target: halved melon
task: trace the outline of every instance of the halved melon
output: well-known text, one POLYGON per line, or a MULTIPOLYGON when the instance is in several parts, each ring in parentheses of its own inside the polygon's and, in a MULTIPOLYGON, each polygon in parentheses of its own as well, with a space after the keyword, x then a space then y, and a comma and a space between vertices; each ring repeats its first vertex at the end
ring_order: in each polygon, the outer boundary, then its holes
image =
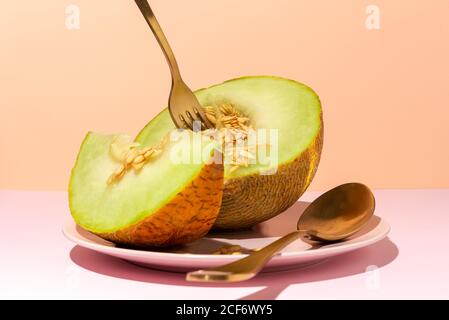
MULTIPOLYGON (((232 164, 225 164, 225 177, 223 198, 220 213, 214 225, 215 229, 237 229, 250 227, 281 213, 297 201, 310 184, 318 166, 322 149, 323 129, 322 113, 320 101, 314 91, 305 85, 291 80, 275 77, 261 76, 263 77, 245 77, 232 80, 204 89, 198 90, 195 94, 203 106, 218 110, 222 106, 230 106, 244 117, 249 119, 249 124, 255 129, 273 129, 277 134, 277 161, 274 169, 270 164, 258 162, 235 169, 232 164)), ((136 142, 146 145, 155 143, 175 127, 166 108, 145 126, 136 138, 136 142)))
POLYGON ((188 149, 193 154, 191 139, 179 139, 175 141, 166 141, 161 149, 155 150, 130 144, 122 160, 118 159, 126 137, 119 135, 106 135, 89 132, 84 139, 75 165, 72 172, 69 188, 69 204, 72 215, 78 225, 106 239, 121 244, 144 247, 149 246, 165 246, 191 242, 205 235, 213 224, 218 214, 222 198, 223 180, 223 165, 215 161, 216 153, 216 142, 210 140, 197 133, 189 132, 190 137, 200 139, 201 152, 206 155, 200 161, 187 163, 173 160, 173 156, 180 150, 188 149))

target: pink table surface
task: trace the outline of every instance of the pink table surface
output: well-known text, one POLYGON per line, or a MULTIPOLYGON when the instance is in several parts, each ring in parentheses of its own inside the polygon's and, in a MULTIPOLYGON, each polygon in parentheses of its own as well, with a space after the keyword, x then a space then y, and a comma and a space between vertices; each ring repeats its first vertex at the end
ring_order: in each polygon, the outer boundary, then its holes
MULTIPOLYGON (((0 191, 0 217, 1 221, 0 244, 0 298, 36 298, 137 299, 328 299, 336 298, 375 299, 408 298, 449 298, 449 189, 443 190, 380 190, 375 192, 377 203, 376 214, 386 219, 392 228, 389 238, 369 247, 332 259, 310 268, 263 274, 247 282, 229 285, 199 285, 186 282, 183 274, 149 270, 138 267, 121 260, 103 255, 77 246, 65 239, 61 231, 64 222, 70 218, 66 192, 56 192, 0 191)), ((311 202, 318 194, 310 191, 300 199, 311 202)))

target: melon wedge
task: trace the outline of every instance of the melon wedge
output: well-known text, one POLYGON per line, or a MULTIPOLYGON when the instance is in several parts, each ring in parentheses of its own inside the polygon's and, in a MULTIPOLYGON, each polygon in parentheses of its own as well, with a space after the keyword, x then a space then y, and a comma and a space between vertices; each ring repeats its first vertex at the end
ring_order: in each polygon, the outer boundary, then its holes
MULTIPOLYGON (((224 188, 223 199, 219 215, 214 225, 214 229, 237 229, 250 227, 282 212, 295 203, 308 187, 318 167, 322 148, 323 136, 323 124, 320 100, 313 90, 305 85, 292 80, 269 76, 245 77, 232 80, 207 88, 196 91, 196 95, 203 106, 218 106, 229 103, 247 117, 255 129, 275 129, 278 134, 276 171, 272 174, 264 174, 271 171, 270 164, 254 163, 235 171, 231 170, 231 165, 225 165, 224 188)), ((145 145, 155 143, 175 127, 166 108, 145 126, 135 139, 145 145)))
MULTIPOLYGON (((190 242, 202 237, 208 232, 217 217, 222 199, 223 177, 223 165, 214 160, 216 155, 214 142, 200 135, 202 152, 206 154, 206 158, 196 163, 180 163, 172 159, 174 150, 193 147, 185 144, 188 140, 168 141, 158 156, 151 159, 139 170, 129 170, 117 181, 110 183, 110 177, 120 164, 111 154, 112 143, 123 136, 98 134, 90 132, 85 138, 81 146, 76 163, 72 171, 69 187, 69 205, 73 218, 81 227, 106 239, 124 245, 141 247, 174 245, 190 242)), ((192 137, 200 134, 189 132, 192 137)))

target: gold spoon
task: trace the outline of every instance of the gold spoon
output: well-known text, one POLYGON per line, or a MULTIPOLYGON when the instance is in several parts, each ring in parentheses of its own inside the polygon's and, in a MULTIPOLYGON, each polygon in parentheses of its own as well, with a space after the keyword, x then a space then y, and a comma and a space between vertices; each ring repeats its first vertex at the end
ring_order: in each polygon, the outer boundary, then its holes
POLYGON ((324 242, 333 242, 345 239, 361 229, 373 214, 375 207, 375 200, 373 194, 367 186, 359 183, 347 183, 334 188, 323 194, 309 205, 299 219, 297 225, 297 230, 288 234, 259 250, 252 253, 246 257, 220 267, 201 270, 187 273, 186 280, 190 281, 213 282, 234 282, 248 280, 255 276, 271 258, 275 254, 292 242, 300 238, 309 243, 324 242))

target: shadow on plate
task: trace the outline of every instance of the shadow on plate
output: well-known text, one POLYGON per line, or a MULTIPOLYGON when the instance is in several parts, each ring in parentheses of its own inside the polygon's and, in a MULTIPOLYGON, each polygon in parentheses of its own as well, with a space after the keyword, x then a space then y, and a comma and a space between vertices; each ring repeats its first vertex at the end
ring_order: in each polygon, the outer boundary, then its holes
MULTIPOLYGON (((283 236, 295 230, 298 218, 304 211, 310 203, 299 201, 281 214, 265 222, 259 224, 251 229, 246 229, 238 231, 211 232, 200 240, 184 245, 160 248, 156 247, 152 248, 143 248, 129 247, 112 243, 101 238, 77 226, 76 227, 77 232, 83 237, 88 240, 105 246, 118 247, 134 250, 166 252, 168 253, 209 254, 213 254, 223 247, 237 244, 236 241, 255 238, 260 239, 267 238, 267 243, 272 242, 268 238, 274 238, 283 236)), ((369 232, 377 227, 381 220, 378 216, 373 216, 367 224, 358 232, 346 240, 357 238, 369 232)), ((239 243, 241 253, 248 253, 252 252, 252 248, 248 248, 239 243)), ((337 242, 333 244, 329 243, 325 244, 326 247, 338 246, 342 244, 337 242)), ((322 246, 319 244, 308 249, 315 249, 322 246)), ((179 268, 174 268, 174 272, 178 269, 179 273, 179 268)), ((303 249, 307 250, 307 246, 303 249)))
MULTIPOLYGON (((398 248, 388 237, 386 239, 370 246, 347 253, 308 267, 272 273, 262 273, 253 279, 244 282, 228 284, 206 283, 194 283, 185 281, 185 274, 168 272, 148 269, 134 265, 120 259, 90 250, 77 245, 71 250, 70 255, 73 262, 83 268, 100 274, 118 278, 151 283, 181 286, 206 287, 265 287, 265 288, 247 296, 241 297, 241 299, 276 299, 289 285, 328 280, 364 273, 368 266, 374 265, 380 268, 392 262, 399 254, 398 248)), ((254 229, 254 237, 262 237, 279 236, 285 234, 285 221, 291 221, 291 229, 294 230, 299 215, 307 207, 308 203, 299 202, 280 216, 273 218, 269 223, 263 223, 254 229)), ((237 239, 248 236, 248 231, 215 234, 211 236, 227 239, 237 239)))

